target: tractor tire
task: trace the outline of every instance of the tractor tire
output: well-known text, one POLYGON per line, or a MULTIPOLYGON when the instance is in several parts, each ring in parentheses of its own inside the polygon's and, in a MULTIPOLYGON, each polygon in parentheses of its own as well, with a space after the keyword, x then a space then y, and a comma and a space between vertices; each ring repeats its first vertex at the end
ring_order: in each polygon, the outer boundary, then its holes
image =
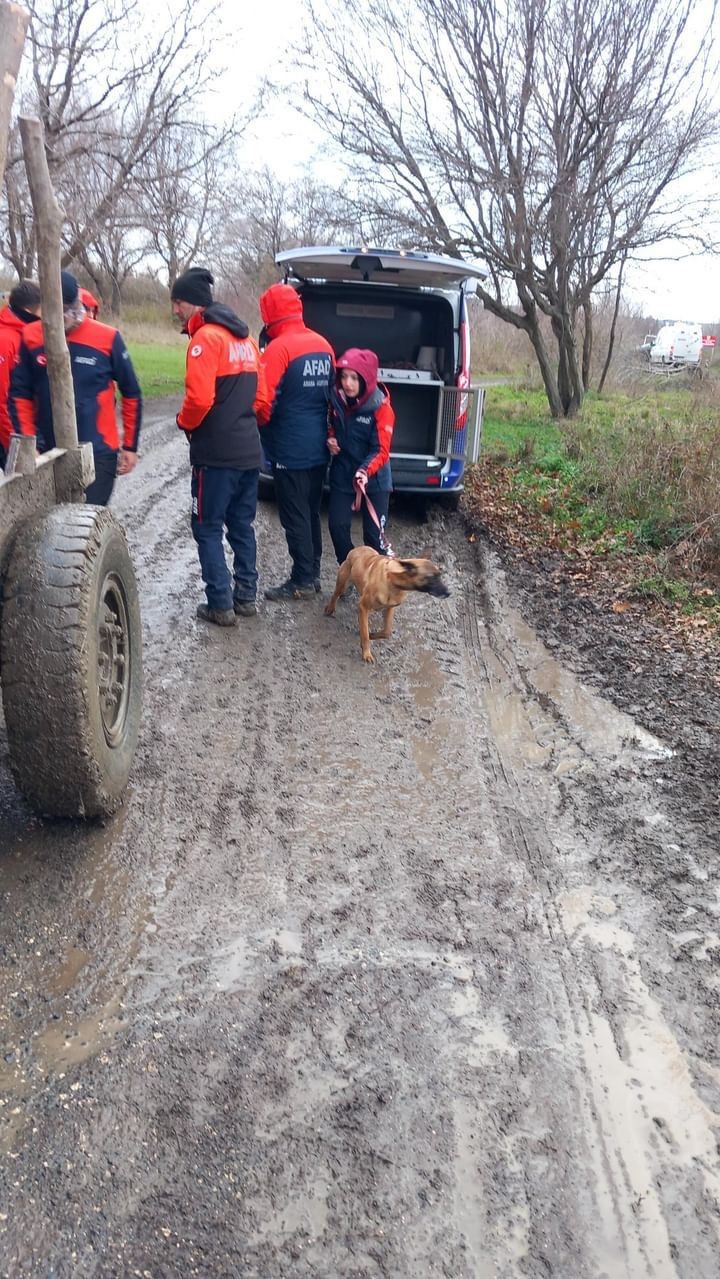
POLYGON ((106 508, 80 505, 61 505, 22 526, 14 543, 4 584, 0 630, 0 670, 11 767, 20 791, 41 814, 58 817, 97 817, 111 814, 122 801, 137 744, 142 708, 142 636, 137 584, 123 531, 106 508))

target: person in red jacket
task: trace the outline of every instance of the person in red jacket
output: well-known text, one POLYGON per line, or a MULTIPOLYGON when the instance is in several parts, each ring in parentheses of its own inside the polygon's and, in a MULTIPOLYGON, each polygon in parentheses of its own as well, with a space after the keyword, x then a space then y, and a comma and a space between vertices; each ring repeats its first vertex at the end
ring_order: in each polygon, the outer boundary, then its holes
POLYGON ((331 392, 327 446, 332 456, 328 516, 329 528, 338 563, 343 563, 352 548, 351 523, 356 496, 368 494, 380 524, 380 528, 375 524, 365 501, 361 501, 364 543, 382 553, 386 551, 385 530, 392 487, 390 456, 395 417, 388 392, 378 384, 378 357, 372 350, 350 349, 338 359, 335 385, 331 392))
POLYGON ((213 275, 205 268, 190 268, 176 279, 171 289, 172 311, 189 337, 184 398, 176 422, 190 440, 192 529, 197 546, 208 603, 197 606, 197 617, 220 626, 234 626, 238 616, 256 615, 256 543, 254 527, 262 453, 255 412, 256 402, 266 401, 259 349, 249 335, 249 328, 229 307, 213 301, 213 275), (234 572, 231 580, 222 543, 224 529, 234 555, 234 572))
POLYGON ((80 300, 88 316, 92 319, 97 319, 99 313, 100 305, 96 297, 88 290, 82 287, 79 290, 80 300))
POLYGON ((291 285, 279 283, 270 287, 260 298, 260 311, 269 341, 261 357, 266 377, 267 399, 258 405, 258 420, 264 450, 272 466, 279 515, 293 565, 288 580, 264 591, 268 600, 299 600, 311 598, 320 590, 319 574, 322 551, 320 508, 327 467, 327 407, 334 357, 330 342, 304 325, 301 298, 291 285))
POLYGON ((23 327, 39 318, 41 311, 41 296, 39 287, 34 281, 26 279, 21 281, 10 293, 7 306, 0 313, 0 469, 4 468, 11 434, 14 428, 10 417, 8 403, 11 375, 19 356, 23 327))
MULTIPOLYGON (((141 391, 126 347, 119 330, 88 318, 80 299, 77 280, 70 272, 61 271, 64 324, 72 371, 78 440, 92 443, 96 477, 85 492, 86 502, 97 505, 108 505, 117 476, 129 474, 136 464, 142 409, 141 391), (121 438, 116 413, 116 387, 122 398, 123 429, 121 438)), ((16 431, 28 435, 36 435, 40 452, 48 451, 56 445, 42 324, 37 321, 24 327, 18 360, 12 372, 9 399, 10 416, 16 431)))

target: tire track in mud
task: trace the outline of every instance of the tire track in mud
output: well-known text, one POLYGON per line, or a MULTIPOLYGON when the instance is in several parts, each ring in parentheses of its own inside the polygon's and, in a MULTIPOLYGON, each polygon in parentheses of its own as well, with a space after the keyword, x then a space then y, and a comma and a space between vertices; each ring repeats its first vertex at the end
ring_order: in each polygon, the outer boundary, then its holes
MULTIPOLYGON (((88 908, 75 906, 92 859, 79 842, 72 877, 65 883, 71 840, 51 885, 67 944, 81 919, 89 961, 66 985, 69 998, 60 1027, 114 1002, 123 1024, 106 1037, 87 1032, 92 1052, 75 1062, 29 1047, 28 1084, 0 1228, 0 1256, 14 1275, 56 1272, 58 1279, 150 1273, 302 1279, 521 1276, 709 1276, 712 1222, 687 1141, 676 1140, 673 1105, 689 1101, 687 1081, 642 1064, 644 1018, 629 1026, 628 1007, 649 1012, 630 937, 596 909, 602 890, 585 891, 597 835, 561 812, 559 764, 604 767, 585 738, 572 744, 572 720, 520 667, 518 647, 466 583, 478 575, 455 525, 429 521, 436 552, 448 557, 453 596, 444 603, 410 598, 398 614, 395 638, 376 647, 376 669, 359 660, 355 607, 347 601, 331 622, 320 605, 267 607, 229 634, 205 629, 193 620, 201 585, 189 525, 185 446, 158 426, 139 475, 118 488, 118 506, 135 546, 144 605, 147 683, 145 728, 127 811, 107 828, 88 908), (620 1157, 635 1193, 639 1174, 627 1156, 613 1099, 628 1097, 631 1117, 639 1113, 625 1061, 651 1093, 656 1146, 636 1127, 668 1195, 687 1198, 671 1210, 676 1258, 667 1253, 665 1224, 648 1244, 660 1193, 632 1208, 620 1157), (590 1034, 598 1051, 587 1061, 580 1050, 590 1034), (489 662, 494 643, 504 665, 489 662)), ((28 1022, 42 1034, 48 1014, 43 894, 36 894, 19 919, 28 1022)), ((283 576, 286 551, 272 506, 257 515, 262 581, 283 576)), ((392 537, 401 554, 416 552, 427 536, 399 509, 392 537)), ((489 579, 490 598, 506 605, 498 582, 489 579)), ((698 1147, 706 1131, 691 1111, 698 1147)))
MULTIPOLYGON (((498 803, 496 811, 504 821, 507 836, 516 854, 526 862, 540 891, 542 918, 565 994, 567 1031, 559 1019, 560 1038, 568 1048, 577 1047, 587 1160, 595 1170, 594 1194, 597 1211, 588 1239, 599 1271, 606 1266, 612 1275, 669 1274, 712 1273, 718 1236, 710 1205, 720 1190, 713 1150, 712 1123, 715 1118, 694 1096, 687 1068, 679 1082, 690 1096, 700 1123, 687 1125, 684 1144, 658 1138, 665 1121, 652 1116, 652 1095, 646 1105, 638 1093, 637 1080, 630 1080, 627 1046, 623 1039, 616 1003, 621 996, 626 1016, 633 1003, 633 986, 608 992, 597 964, 579 957, 576 932, 569 929, 559 903, 569 884, 561 869, 568 853, 551 838, 541 811, 527 799, 534 791, 518 774, 518 764, 500 736, 488 736, 485 747, 498 803), (685 1159, 699 1163, 702 1169, 699 1200, 706 1199, 706 1229, 713 1240, 690 1260, 673 1237, 667 1209, 657 1177, 669 1153, 679 1162, 685 1159)), ((488 665, 487 651, 495 655, 502 680, 531 698, 586 758, 588 752, 559 706, 533 684, 505 632, 501 638, 496 628, 498 597, 491 601, 482 586, 470 581, 463 592, 459 616, 469 662, 479 673, 481 686, 495 699, 502 695, 497 672, 488 665)), ((622 946, 622 936, 609 932, 602 946, 622 946)), ((637 969, 636 982, 645 986, 637 969)))

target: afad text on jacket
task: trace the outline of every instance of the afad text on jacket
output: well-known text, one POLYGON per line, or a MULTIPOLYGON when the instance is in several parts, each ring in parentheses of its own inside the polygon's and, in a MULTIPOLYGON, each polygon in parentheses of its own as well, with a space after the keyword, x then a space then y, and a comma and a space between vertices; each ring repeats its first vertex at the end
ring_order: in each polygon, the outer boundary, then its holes
MULTIPOLYGON (((92 443, 95 453, 111 453, 123 448, 132 452, 137 452, 142 410, 141 392, 129 355, 121 335, 115 328, 87 318, 67 334, 74 388, 75 406, 79 441, 92 443), (123 438, 121 443, 117 424, 115 383, 122 397, 123 438)), ((11 377, 9 407, 14 429, 22 434, 37 435, 40 451, 47 451, 55 446, 47 366, 41 321, 36 321, 23 329, 19 358, 11 377)))
POLYGON ((330 487, 349 493, 353 491, 353 478, 358 469, 364 469, 368 476, 367 493, 392 491, 390 456, 395 418, 388 392, 378 384, 378 358, 372 350, 351 349, 338 359, 336 378, 331 394, 328 435, 334 436, 340 446, 341 452, 333 458, 330 473, 330 487), (361 392, 356 401, 349 401, 342 389, 340 380, 343 368, 355 370, 361 379, 361 392))
POLYGON ((267 402, 258 406, 258 421, 261 427, 262 444, 268 458, 277 465, 292 470, 310 469, 327 463, 327 409, 334 358, 332 347, 326 339, 306 326, 302 318, 302 303, 295 290, 288 284, 277 284, 268 289, 260 299, 261 315, 270 340, 261 358, 266 377, 267 402))
POLYGON ((186 366, 185 396, 177 420, 178 426, 189 434, 190 442, 190 459, 193 465, 242 469, 260 468, 262 456, 256 416, 256 401, 265 400, 264 379, 260 365, 260 354, 246 324, 228 307, 219 303, 213 303, 192 315, 187 326, 189 338, 186 366))

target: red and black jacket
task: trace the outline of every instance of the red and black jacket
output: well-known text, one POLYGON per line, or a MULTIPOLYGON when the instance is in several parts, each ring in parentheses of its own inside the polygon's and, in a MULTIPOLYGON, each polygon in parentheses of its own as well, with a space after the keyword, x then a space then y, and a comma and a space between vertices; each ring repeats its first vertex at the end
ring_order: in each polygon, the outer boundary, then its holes
POLYGON ((291 285, 277 284, 270 287, 260 298, 261 315, 270 341, 261 358, 266 378, 265 401, 258 404, 258 421, 261 428, 262 445, 269 459, 278 466, 293 470, 310 469, 327 463, 328 456, 326 444, 328 399, 335 356, 330 343, 321 335, 306 327, 302 318, 302 302, 291 285))
MULTIPOLYGON (((113 453, 122 448, 137 453, 142 410, 141 391, 124 341, 117 330, 87 317, 66 335, 70 355, 79 442, 92 443, 95 453, 113 453), (116 413, 116 384, 122 397, 123 436, 121 441, 116 413)), ((47 451, 55 446, 51 403, 42 325, 39 320, 23 330, 18 363, 12 373, 9 402, 10 414, 15 431, 28 435, 37 435, 39 451, 47 451)))
POLYGON ((0 463, 9 446, 10 436, 14 429, 10 416, 8 402, 11 377, 15 365, 18 361, 23 331, 32 320, 25 319, 7 306, 0 313, 0 463))
POLYGON ((378 361, 374 351, 351 349, 338 359, 335 384, 331 392, 328 435, 335 438, 340 446, 340 453, 332 458, 330 477, 330 487, 349 493, 353 492, 353 478, 358 469, 364 469, 368 476, 367 493, 392 491, 390 456, 395 417, 388 392, 378 384, 378 361), (355 401, 348 400, 341 386, 342 368, 354 370, 360 378, 360 394, 355 401))
POLYGON ((214 303, 194 314, 188 322, 189 342, 186 367, 185 396, 176 422, 190 437, 190 458, 193 465, 249 469, 259 468, 263 459, 255 412, 256 401, 264 398, 264 383, 258 348, 249 335, 248 327, 230 308, 219 303, 214 303))

